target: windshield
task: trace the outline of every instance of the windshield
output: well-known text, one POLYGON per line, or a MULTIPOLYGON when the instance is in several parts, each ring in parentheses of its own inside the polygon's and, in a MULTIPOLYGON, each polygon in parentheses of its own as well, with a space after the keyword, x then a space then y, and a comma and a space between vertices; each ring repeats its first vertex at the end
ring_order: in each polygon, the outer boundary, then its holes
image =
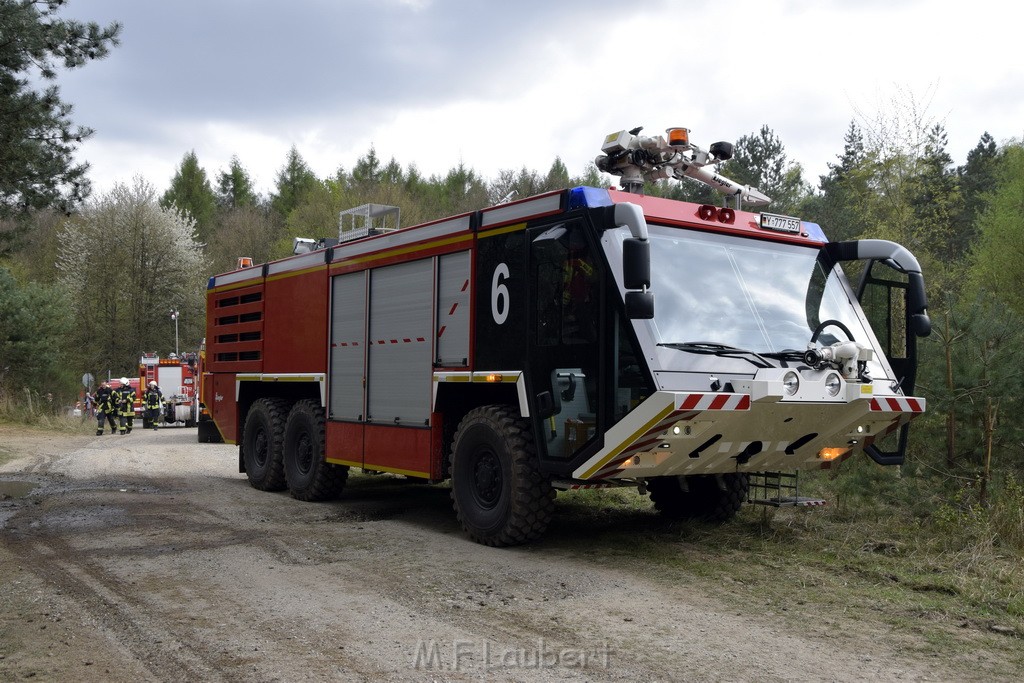
MULTIPOLYGON (((788 350, 804 351, 818 324, 828 320, 838 321, 851 331, 856 342, 875 347, 873 336, 864 328, 854 296, 836 268, 826 273, 817 260, 818 250, 794 245, 654 226, 650 227, 652 290, 655 294, 654 343, 676 345, 698 342, 711 342, 758 353, 775 353, 788 350)), ((848 340, 840 325, 828 325, 820 333, 817 341, 820 346, 848 340)), ((870 364, 875 377, 885 376, 880 365, 870 364)))

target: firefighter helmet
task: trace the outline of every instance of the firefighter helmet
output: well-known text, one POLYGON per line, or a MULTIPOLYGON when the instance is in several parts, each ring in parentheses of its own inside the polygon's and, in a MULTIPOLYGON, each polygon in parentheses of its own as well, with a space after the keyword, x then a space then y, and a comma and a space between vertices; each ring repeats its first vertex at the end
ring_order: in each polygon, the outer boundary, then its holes
POLYGON ((126 385, 130 382, 129 381, 127 377, 123 377, 119 379, 122 385, 126 385))

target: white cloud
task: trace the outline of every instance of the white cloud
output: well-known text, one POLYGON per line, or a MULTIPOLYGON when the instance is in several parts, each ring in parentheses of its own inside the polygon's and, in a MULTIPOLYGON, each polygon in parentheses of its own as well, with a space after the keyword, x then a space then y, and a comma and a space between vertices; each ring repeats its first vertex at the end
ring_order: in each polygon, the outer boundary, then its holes
POLYGON ((78 155, 90 161, 97 190, 140 173, 160 188, 166 186, 185 152, 194 149, 212 181, 236 153, 263 192, 269 191, 292 143, 321 177, 351 166, 373 145, 380 157, 440 175, 461 162, 489 177, 506 168, 545 171, 558 155, 573 174, 584 171, 606 133, 643 124, 648 134, 676 124, 690 127, 698 144, 735 139, 769 125, 813 182, 840 153, 849 121, 884 110, 903 91, 927 101, 929 117, 946 125, 952 157, 960 163, 986 129, 999 140, 1022 135, 1024 76, 1018 73, 1014 41, 987 39, 993 28, 1012 21, 1016 9, 988 0, 965 5, 947 0, 895 0, 884 2, 735 1, 730 3, 650 1, 625 5, 606 0, 493 4, 458 0, 392 0, 386 3, 297 1, 290 3, 207 2, 139 3, 132 0, 72 1, 75 16, 101 21, 124 19, 124 43, 109 56, 63 78, 65 97, 76 104, 75 120, 98 130, 78 155))

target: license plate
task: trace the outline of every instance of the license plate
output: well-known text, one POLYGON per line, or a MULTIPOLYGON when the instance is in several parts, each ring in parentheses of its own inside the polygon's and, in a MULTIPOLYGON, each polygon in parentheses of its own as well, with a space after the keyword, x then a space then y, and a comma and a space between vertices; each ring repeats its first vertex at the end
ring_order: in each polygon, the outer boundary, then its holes
POLYGON ((801 222, 799 218, 772 214, 762 213, 760 223, 762 228, 780 232, 795 233, 799 233, 801 229, 801 222))

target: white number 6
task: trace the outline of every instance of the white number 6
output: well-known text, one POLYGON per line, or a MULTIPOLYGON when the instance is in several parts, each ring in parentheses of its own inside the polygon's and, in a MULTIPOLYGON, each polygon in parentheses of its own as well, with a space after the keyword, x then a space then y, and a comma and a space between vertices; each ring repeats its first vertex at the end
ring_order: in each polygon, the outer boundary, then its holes
POLYGON ((509 311, 509 292, 507 286, 500 280, 509 278, 509 271, 508 266, 504 263, 499 263, 495 270, 492 279, 492 288, 491 299, 492 315, 496 324, 500 325, 504 324, 507 319, 509 311))

